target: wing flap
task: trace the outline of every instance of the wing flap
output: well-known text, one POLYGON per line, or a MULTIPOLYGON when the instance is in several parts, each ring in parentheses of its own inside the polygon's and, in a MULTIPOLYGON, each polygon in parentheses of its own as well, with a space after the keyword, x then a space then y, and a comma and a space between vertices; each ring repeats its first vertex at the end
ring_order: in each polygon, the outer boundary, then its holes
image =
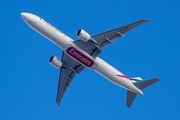
POLYGON ((57 93, 56 99, 56 103, 57 103, 59 107, 60 103, 60 102, 64 94, 68 88, 70 84, 71 83, 73 78, 74 78, 75 74, 75 73, 65 68, 61 68, 60 73, 58 84, 57 93))
POLYGON ((100 48, 102 48, 107 45, 111 43, 112 42, 113 42, 122 36, 123 36, 131 30, 136 27, 144 23, 145 22, 150 21, 147 19, 143 19, 141 20, 140 20, 136 22, 126 25, 125 25, 121 27, 116 28, 105 32, 101 33, 91 36, 93 39, 99 43, 100 43, 100 48))

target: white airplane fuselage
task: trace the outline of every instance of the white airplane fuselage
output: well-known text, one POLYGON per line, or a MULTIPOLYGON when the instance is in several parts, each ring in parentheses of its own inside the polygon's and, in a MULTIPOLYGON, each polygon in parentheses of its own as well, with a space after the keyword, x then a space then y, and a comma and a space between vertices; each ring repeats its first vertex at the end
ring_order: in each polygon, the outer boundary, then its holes
POLYGON ((136 93, 143 95, 142 91, 132 84, 132 82, 125 76, 119 71, 107 63, 103 60, 101 58, 97 57, 95 59, 76 45, 74 44, 72 39, 60 31, 56 28, 51 25, 41 18, 37 16, 30 13, 21 13, 21 15, 27 24, 36 31, 54 43, 58 46, 68 55, 73 59, 86 67, 87 67, 94 70, 106 78, 110 81, 124 88, 136 93))

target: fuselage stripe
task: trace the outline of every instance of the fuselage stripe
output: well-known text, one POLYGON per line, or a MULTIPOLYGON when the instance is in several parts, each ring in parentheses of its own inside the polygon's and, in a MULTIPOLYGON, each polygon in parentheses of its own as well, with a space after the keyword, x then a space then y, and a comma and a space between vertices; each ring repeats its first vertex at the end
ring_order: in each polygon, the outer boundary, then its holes
POLYGON ((135 82, 141 81, 143 81, 138 79, 132 78, 128 78, 124 75, 120 75, 116 74, 116 76, 117 76, 128 79, 131 81, 137 81, 135 82))
POLYGON ((128 79, 130 78, 128 78, 124 75, 120 75, 116 74, 116 76, 122 77, 128 79))

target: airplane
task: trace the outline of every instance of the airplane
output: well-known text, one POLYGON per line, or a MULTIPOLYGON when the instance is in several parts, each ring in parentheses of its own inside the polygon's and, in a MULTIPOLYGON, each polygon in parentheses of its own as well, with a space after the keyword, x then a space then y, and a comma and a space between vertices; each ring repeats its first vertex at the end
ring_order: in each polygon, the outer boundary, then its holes
POLYGON ((139 77, 131 78, 126 77, 125 75, 97 56, 102 52, 102 48, 108 45, 124 35, 134 28, 150 20, 147 19, 143 19, 130 24, 125 25, 108 31, 97 34, 90 36, 84 29, 79 29, 76 34, 79 40, 74 40, 69 37, 65 34, 50 24, 40 17, 30 13, 22 12, 21 15, 24 21, 33 29, 51 41, 58 46, 63 50, 61 60, 55 56, 51 56, 49 59, 49 63, 53 66, 60 69, 60 73, 58 83, 57 94, 56 98, 56 102, 60 107, 60 102, 64 94, 73 80, 74 76, 79 73, 86 68, 92 69, 113 83, 126 89, 127 89, 126 98, 126 106, 130 108, 137 94, 143 95, 143 92, 141 90, 158 81, 158 78, 153 78, 145 80, 139 77))

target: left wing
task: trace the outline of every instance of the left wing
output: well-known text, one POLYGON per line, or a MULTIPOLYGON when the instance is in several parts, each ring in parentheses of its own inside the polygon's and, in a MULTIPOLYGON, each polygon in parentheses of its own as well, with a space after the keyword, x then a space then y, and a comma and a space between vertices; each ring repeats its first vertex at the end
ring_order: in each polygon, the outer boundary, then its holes
POLYGON ((93 57, 95 58, 96 57, 102 52, 102 48, 105 46, 106 46, 111 43, 112 43, 116 40, 122 36, 123 36, 131 30, 136 27, 144 23, 145 22, 150 21, 147 19, 144 19, 140 20, 136 22, 126 25, 120 27, 104 32, 91 36, 91 38, 92 38, 98 43, 93 42, 92 40, 85 42, 81 40, 77 40, 73 42, 79 47, 85 51, 93 57))
POLYGON ((58 105, 59 106, 60 106, 60 102, 64 94, 68 88, 74 77, 76 73, 80 73, 85 67, 77 62, 71 58, 65 53, 63 52, 62 56, 62 60, 61 60, 63 64, 63 67, 61 67, 60 72, 59 78, 57 91, 56 102, 58 105))

